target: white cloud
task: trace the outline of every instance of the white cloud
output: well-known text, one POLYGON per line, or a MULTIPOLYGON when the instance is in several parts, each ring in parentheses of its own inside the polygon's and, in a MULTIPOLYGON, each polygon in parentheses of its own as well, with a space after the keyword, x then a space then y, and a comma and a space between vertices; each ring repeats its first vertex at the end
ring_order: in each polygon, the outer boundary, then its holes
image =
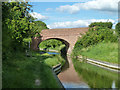
MULTIPOLYGON (((56 22, 46 26, 51 29, 58 28, 75 28, 84 27, 88 27, 90 23, 95 22, 106 22, 109 20, 107 19, 91 19, 87 20, 80 20, 74 21, 60 22, 56 22)), ((115 23, 115 21, 111 19, 109 19, 110 22, 115 23)))
POLYGON ((48 17, 46 16, 41 15, 40 13, 33 12, 31 13, 30 14, 30 15, 38 20, 42 20, 41 21, 48 19, 48 17))
POLYGON ((70 6, 71 5, 64 5, 66 6, 61 6, 58 8, 55 9, 58 11, 63 12, 67 12, 71 14, 72 14, 76 13, 80 11, 80 8, 78 6, 74 5, 70 6))
POLYGON ((119 0, 92 0, 94 1, 90 1, 83 3, 76 3, 72 5, 67 5, 61 6, 58 8, 55 9, 58 11, 63 12, 67 12, 71 14, 72 14, 76 13, 80 11, 80 9, 89 10, 95 10, 106 11, 110 12, 117 11, 118 5, 119 0))

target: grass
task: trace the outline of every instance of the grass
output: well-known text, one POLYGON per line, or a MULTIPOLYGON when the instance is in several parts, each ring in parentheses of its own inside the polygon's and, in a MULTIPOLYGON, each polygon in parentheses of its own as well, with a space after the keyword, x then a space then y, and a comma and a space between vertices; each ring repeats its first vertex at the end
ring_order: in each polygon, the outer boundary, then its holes
POLYGON ((85 81, 87 84, 88 82, 88 85, 92 88, 111 88, 112 86, 113 81, 115 81, 116 85, 116 87, 120 87, 118 83, 118 73, 114 72, 111 72, 98 67, 87 63, 83 63, 79 62, 80 61, 76 59, 72 59, 73 61, 73 62, 75 69, 78 73, 85 81))
POLYGON ((40 55, 39 53, 33 52, 32 53, 32 57, 25 57, 27 56, 23 53, 19 52, 15 53, 12 54, 14 54, 13 56, 15 57, 12 57, 9 59, 5 61, 3 61, 3 67, 2 82, 3 88, 60 88, 60 87, 57 82, 55 78, 52 73, 51 67, 45 63, 45 59, 46 60, 49 58, 53 59, 52 58, 52 56, 46 55, 40 55), (36 85, 35 82, 37 79, 38 81, 39 79, 40 85, 36 85))
POLYGON ((113 63, 118 63, 118 43, 112 43, 110 42, 106 43, 103 42, 99 43, 97 45, 88 47, 87 48, 83 48, 81 51, 81 55, 86 56, 89 58, 99 60, 108 62, 113 63))
POLYGON ((45 60, 45 63, 51 66, 54 66, 60 63, 59 62, 57 59, 57 58, 49 58, 45 60))
POLYGON ((46 64, 51 67, 56 66, 54 65, 61 64, 63 66, 65 64, 65 60, 59 55, 53 55, 55 56, 51 55, 50 54, 51 58, 44 59, 46 60, 44 61, 45 63, 46 64))

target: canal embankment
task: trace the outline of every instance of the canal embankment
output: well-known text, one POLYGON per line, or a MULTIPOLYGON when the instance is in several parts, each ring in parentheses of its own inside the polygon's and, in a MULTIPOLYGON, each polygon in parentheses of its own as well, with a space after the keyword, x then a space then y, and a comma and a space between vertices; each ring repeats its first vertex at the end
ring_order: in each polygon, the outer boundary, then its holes
POLYGON ((77 51, 77 54, 75 51, 77 50, 74 50, 74 52, 72 56, 72 57, 77 59, 78 58, 80 62, 83 61, 87 62, 87 63, 91 64, 107 69, 114 71, 119 72, 120 68, 119 63, 120 65, 118 58, 118 43, 116 42, 109 42, 111 41, 107 42, 103 41, 104 42, 101 42, 97 44, 88 46, 89 47, 84 47, 77 51))
POLYGON ((79 56, 77 57, 80 62, 84 62, 94 65, 104 68, 110 70, 118 72, 120 72, 120 66, 117 64, 115 64, 107 62, 104 61, 91 59, 84 56, 79 56))
POLYGON ((79 55, 77 55, 78 57, 80 55, 85 56, 88 58, 101 61, 110 63, 115 64, 120 64, 118 60, 118 55, 119 57, 118 52, 118 42, 101 42, 95 45, 92 45, 81 49, 79 55))
POLYGON ((60 88, 64 89, 64 86, 63 85, 57 76, 61 71, 62 66, 60 65, 62 64, 60 64, 53 66, 52 71, 52 72, 56 80, 60 87, 60 88))

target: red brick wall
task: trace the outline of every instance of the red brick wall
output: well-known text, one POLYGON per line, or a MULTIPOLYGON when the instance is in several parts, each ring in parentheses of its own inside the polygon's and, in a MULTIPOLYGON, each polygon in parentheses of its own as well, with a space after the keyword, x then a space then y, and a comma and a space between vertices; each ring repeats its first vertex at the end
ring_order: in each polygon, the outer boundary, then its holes
MULTIPOLYGON (((68 51, 68 53, 72 53, 71 52, 78 38, 78 37, 82 36, 79 34, 85 34, 85 32, 87 32, 89 28, 87 27, 85 28, 72 28, 58 29, 50 29, 42 30, 41 35, 42 35, 42 39, 41 37, 42 41, 47 39, 54 38, 62 39, 66 41, 70 44, 68 51)), ((41 43, 40 42, 33 39, 32 42, 33 45, 31 46, 35 49, 37 49, 37 44, 41 43)))

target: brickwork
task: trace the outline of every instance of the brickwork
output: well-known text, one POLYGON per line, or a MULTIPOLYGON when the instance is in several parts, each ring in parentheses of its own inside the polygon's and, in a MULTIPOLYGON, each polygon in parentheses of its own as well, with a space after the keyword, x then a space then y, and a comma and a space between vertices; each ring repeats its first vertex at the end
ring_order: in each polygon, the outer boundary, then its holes
POLYGON ((42 30, 41 34, 42 36, 41 40, 43 41, 47 39, 56 38, 61 39, 68 42, 69 44, 68 54, 69 52, 70 54, 75 44, 78 39, 78 37, 81 37, 80 33, 81 34, 85 34, 85 32, 87 32, 89 28, 87 27, 85 28, 72 28, 58 29, 50 29, 42 30))

